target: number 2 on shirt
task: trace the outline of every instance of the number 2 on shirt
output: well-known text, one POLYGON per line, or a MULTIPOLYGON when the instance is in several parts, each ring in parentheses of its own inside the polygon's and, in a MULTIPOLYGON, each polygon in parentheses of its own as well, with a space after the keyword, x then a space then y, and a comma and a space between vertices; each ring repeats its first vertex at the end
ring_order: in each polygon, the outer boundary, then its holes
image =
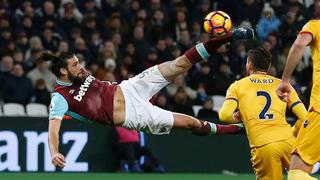
POLYGON ((273 118, 273 114, 269 113, 267 114, 268 111, 271 105, 271 97, 269 93, 265 91, 257 91, 257 96, 261 96, 265 97, 266 101, 266 103, 264 107, 260 113, 259 115, 259 119, 264 120, 272 120, 273 118))

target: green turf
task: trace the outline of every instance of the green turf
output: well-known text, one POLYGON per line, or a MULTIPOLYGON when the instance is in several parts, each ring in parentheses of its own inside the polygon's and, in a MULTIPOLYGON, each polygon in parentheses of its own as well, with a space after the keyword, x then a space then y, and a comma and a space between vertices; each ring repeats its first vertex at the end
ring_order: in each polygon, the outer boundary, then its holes
POLYGON ((3 180, 255 180, 254 175, 249 174, 245 174, 232 176, 217 174, 124 174, 118 173, 120 174, 106 173, 0 173, 0 179, 3 180))
POLYGON ((209 174, 117 174, 95 173, 0 173, 0 179, 3 180, 251 180, 255 179, 253 175, 229 176, 225 175, 209 174))

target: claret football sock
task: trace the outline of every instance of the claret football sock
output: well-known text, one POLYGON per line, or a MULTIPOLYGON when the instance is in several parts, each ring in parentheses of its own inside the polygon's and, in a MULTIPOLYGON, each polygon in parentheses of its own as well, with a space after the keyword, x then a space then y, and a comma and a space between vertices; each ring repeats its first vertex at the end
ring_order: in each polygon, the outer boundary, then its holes
POLYGON ((215 53, 218 48, 222 45, 232 40, 241 40, 250 39, 254 38, 254 32, 252 28, 246 27, 241 27, 235 29, 230 33, 225 36, 221 37, 216 37, 202 43, 200 43, 194 46, 187 51, 185 53, 186 58, 187 57, 191 64, 194 64, 198 62, 208 58, 214 53, 215 53))
POLYGON ((211 134, 234 134, 245 133, 244 128, 243 126, 239 124, 233 125, 222 125, 211 123, 212 122, 202 121, 200 119, 201 126, 200 128, 191 130, 193 131, 191 132, 196 135, 203 136, 211 134))

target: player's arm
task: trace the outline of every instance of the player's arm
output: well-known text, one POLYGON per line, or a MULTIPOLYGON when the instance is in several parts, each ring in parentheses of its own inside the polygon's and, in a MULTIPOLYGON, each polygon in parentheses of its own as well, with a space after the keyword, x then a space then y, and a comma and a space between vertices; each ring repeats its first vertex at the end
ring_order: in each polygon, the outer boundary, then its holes
POLYGON ((59 132, 61 124, 62 118, 63 120, 64 115, 68 109, 68 105, 66 100, 63 97, 63 96, 58 93, 53 93, 50 106, 49 122, 48 131, 48 137, 50 153, 51 153, 52 163, 56 166, 63 168, 65 165, 65 160, 63 155, 59 153, 59 132))
POLYGON ((228 123, 237 123, 241 122, 241 119, 236 115, 235 117, 234 112, 238 107, 237 92, 237 82, 235 82, 229 87, 227 92, 226 99, 223 104, 219 112, 219 117, 220 121, 228 123))
POLYGON ((59 133, 61 122, 63 120, 56 118, 49 121, 48 136, 50 152, 52 157, 52 163, 56 166, 58 166, 62 168, 65 166, 65 160, 63 155, 59 153, 59 133))
POLYGON ((301 59, 304 53, 305 48, 311 43, 314 37, 314 33, 311 32, 315 32, 312 25, 307 24, 303 29, 298 35, 295 41, 290 49, 284 71, 282 77, 282 81, 280 85, 278 86, 277 90, 277 94, 280 99, 287 102, 290 97, 290 80, 293 72, 298 63, 301 59))
POLYGON ((238 102, 232 99, 226 99, 226 100, 223 104, 219 112, 219 117, 220 121, 228 123, 237 123, 241 122, 241 120, 234 112, 237 108, 238 102))
POLYGON ((291 86, 291 97, 289 101, 288 102, 288 106, 291 111, 298 117, 298 119, 295 124, 292 128, 294 136, 298 136, 297 135, 300 129, 301 125, 304 120, 306 120, 307 112, 307 111, 304 105, 299 98, 295 90, 291 86))
POLYGON ((301 59, 304 53, 305 48, 311 43, 312 39, 312 34, 301 32, 297 37, 295 41, 290 49, 287 60, 285 68, 282 76, 282 80, 288 82, 290 82, 291 76, 295 68, 301 59))

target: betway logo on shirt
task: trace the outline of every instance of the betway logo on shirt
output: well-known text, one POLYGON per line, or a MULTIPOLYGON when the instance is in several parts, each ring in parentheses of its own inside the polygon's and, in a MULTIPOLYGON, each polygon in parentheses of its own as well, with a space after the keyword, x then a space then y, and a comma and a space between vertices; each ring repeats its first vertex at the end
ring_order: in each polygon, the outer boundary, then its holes
POLYGON ((74 99, 80 102, 81 102, 81 101, 83 97, 86 93, 92 81, 96 79, 93 76, 89 75, 84 82, 80 87, 80 89, 77 95, 73 97, 75 98, 74 99))

